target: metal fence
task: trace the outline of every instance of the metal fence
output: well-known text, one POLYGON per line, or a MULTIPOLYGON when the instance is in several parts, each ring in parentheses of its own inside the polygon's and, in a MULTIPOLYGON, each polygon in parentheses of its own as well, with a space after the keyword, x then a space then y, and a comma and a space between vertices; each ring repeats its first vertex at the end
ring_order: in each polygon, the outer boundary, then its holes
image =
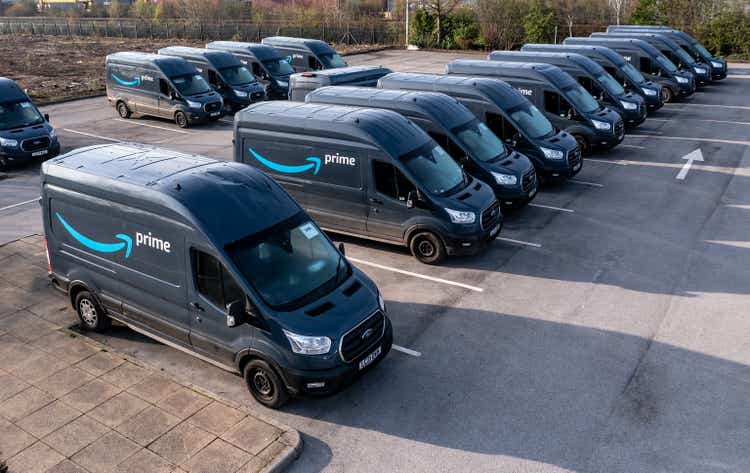
POLYGON ((317 38, 333 43, 344 44, 400 44, 403 40, 403 25, 399 22, 383 20, 374 20, 357 22, 343 22, 339 24, 319 24, 312 26, 306 26, 276 22, 253 23, 248 21, 196 22, 173 20, 155 22, 132 19, 69 19, 44 17, 36 18, 5 18, 0 18, 0 34, 60 35, 65 36, 88 36, 134 38, 217 40, 259 41, 264 37, 278 35, 317 38))

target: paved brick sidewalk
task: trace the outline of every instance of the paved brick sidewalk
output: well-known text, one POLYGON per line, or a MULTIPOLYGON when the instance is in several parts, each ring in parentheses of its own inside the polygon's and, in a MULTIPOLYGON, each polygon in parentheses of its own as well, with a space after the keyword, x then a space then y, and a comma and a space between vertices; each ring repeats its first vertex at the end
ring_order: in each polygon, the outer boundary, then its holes
POLYGON ((106 350, 103 346, 66 329, 77 320, 66 297, 47 283, 47 266, 42 237, 33 236, 0 247, 0 469, 3 461, 7 463, 8 473, 236 473, 277 471, 298 456, 301 444, 298 432, 268 419, 262 419, 238 405, 165 376, 126 357, 106 350))

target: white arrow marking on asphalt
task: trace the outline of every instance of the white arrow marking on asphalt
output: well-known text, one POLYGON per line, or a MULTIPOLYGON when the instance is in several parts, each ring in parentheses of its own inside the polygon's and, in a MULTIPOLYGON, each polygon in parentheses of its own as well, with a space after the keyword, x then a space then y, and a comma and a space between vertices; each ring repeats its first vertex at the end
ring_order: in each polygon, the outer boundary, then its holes
POLYGON ((684 156, 681 158, 687 161, 678 174, 677 173, 676 179, 681 180, 685 179, 694 161, 704 162, 704 159, 700 147, 684 156))

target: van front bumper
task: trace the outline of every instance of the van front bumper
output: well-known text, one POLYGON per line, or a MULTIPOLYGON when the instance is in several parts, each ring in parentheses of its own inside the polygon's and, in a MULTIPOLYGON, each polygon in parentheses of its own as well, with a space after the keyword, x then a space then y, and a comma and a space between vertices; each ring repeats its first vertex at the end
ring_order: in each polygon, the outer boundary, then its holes
POLYGON ((500 234, 503 224, 503 220, 499 219, 497 223, 488 230, 477 234, 466 235, 445 233, 441 235, 447 251, 448 255, 455 256, 461 256, 474 255, 482 251, 500 234))
POLYGON ((20 147, 12 148, 0 148, 0 158, 2 158, 10 164, 15 163, 24 163, 31 162, 38 159, 50 159, 60 154, 60 143, 55 139, 48 148, 31 152, 23 151, 20 147), (47 152, 44 154, 38 154, 38 153, 47 152))
POLYGON ((302 370, 291 368, 281 368, 283 377, 288 389, 296 395, 322 396, 334 394, 353 382, 362 374, 370 370, 384 359, 392 347, 393 341, 393 331, 391 322, 386 315, 385 319, 386 324, 383 336, 381 338, 381 342, 350 363, 345 363, 339 359, 340 364, 333 368, 326 370, 302 370), (377 346, 381 346, 381 352, 375 360, 360 371, 358 364, 375 350, 377 346))

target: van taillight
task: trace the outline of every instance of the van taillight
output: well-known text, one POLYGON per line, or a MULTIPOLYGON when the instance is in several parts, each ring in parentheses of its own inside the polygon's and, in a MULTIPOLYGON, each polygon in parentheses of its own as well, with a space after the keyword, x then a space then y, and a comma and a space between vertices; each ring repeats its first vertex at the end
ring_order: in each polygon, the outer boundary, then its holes
POLYGON ((304 77, 316 77, 316 74, 314 73, 309 72, 305 72, 301 74, 303 78, 304 77))
POLYGON ((51 263, 50 254, 49 252, 47 239, 45 237, 45 249, 49 272, 52 273, 53 271, 51 263))

